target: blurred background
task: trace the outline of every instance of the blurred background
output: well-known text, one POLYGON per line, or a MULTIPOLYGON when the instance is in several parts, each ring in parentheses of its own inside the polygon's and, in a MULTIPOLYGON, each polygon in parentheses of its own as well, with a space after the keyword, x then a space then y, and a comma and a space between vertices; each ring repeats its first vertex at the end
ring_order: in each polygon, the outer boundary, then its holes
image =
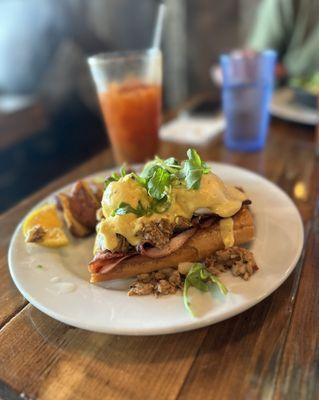
MULTIPOLYGON (((108 144, 94 89, 86 62, 88 56, 98 52, 128 49, 142 49, 150 46, 158 0, 1 0, 0 7, 0 212, 5 210, 39 187, 105 148, 108 144)), ((166 0, 167 12, 163 35, 164 75, 164 111, 177 107, 194 94, 208 92, 214 98, 218 99, 219 91, 212 83, 208 69, 218 62, 219 54, 244 45, 250 41, 261 0, 225 0, 221 1, 201 0, 166 0)))

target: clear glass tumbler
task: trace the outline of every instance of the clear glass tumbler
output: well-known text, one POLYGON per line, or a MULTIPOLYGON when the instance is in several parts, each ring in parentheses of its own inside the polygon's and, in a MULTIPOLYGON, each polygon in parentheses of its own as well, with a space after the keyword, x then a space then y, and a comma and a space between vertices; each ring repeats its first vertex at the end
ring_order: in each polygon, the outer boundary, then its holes
POLYGON ((222 71, 223 83, 222 90, 223 104, 223 108, 226 119, 225 144, 230 149, 242 151, 255 151, 263 148, 265 144, 267 136, 269 123, 269 105, 272 94, 274 82, 274 70, 276 58, 276 52, 272 50, 267 50, 259 53, 255 52, 239 51, 229 54, 221 56, 220 61, 222 71))
POLYGON ((88 62, 97 90, 100 105, 112 145, 117 163, 128 163, 143 162, 153 157, 158 149, 158 133, 161 121, 162 85, 162 58, 160 50, 154 49, 150 49, 142 51, 135 51, 98 54, 89 58, 88 62))

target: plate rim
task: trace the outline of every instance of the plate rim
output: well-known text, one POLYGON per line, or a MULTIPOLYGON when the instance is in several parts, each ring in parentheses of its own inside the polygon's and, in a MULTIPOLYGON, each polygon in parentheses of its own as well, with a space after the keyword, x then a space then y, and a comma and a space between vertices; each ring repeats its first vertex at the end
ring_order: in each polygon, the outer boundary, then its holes
POLYGON ((318 123, 319 119, 318 113, 313 109, 313 115, 301 115, 303 110, 306 109, 309 113, 312 111, 310 107, 302 106, 298 116, 296 116, 296 111, 291 109, 287 111, 287 108, 289 108, 289 104, 278 104, 274 102, 275 96, 293 94, 292 88, 287 87, 281 87, 274 91, 269 107, 271 115, 278 118, 288 121, 307 125, 314 126, 318 123))
MULTIPOLYGON (((285 282, 296 267, 301 257, 304 250, 304 242, 305 238, 304 225, 299 210, 288 194, 277 185, 263 176, 255 172, 236 165, 221 162, 207 161, 210 165, 218 165, 218 167, 230 167, 253 176, 255 176, 271 185, 274 189, 279 191, 285 198, 294 211, 298 220, 298 227, 300 238, 293 261, 289 269, 278 279, 273 287, 262 295, 257 297, 252 301, 245 305, 238 305, 234 306, 229 310, 216 317, 203 317, 197 320, 195 318, 180 325, 165 326, 165 327, 120 328, 109 326, 106 328, 93 327, 89 324, 80 322, 80 324, 77 319, 67 318, 51 309, 44 306, 34 297, 28 292, 24 290, 23 286, 17 277, 13 265, 14 243, 20 232, 25 216, 48 199, 52 198, 55 194, 72 186, 76 181, 71 182, 50 193, 35 204, 25 214, 17 225, 11 237, 7 256, 10 275, 16 287, 28 302, 43 313, 56 320, 65 324, 78 328, 93 332, 131 336, 147 336, 178 333, 193 330, 212 325, 225 320, 229 319, 246 311, 262 301, 269 296, 285 282)), ((98 171, 98 172, 84 176, 78 179, 87 179, 102 175, 118 169, 118 167, 114 167, 98 171)))

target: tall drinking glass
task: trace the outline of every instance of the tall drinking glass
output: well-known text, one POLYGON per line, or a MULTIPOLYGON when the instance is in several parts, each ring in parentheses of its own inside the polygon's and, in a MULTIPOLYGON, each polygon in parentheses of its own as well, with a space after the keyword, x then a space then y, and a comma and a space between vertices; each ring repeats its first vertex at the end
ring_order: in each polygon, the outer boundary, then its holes
POLYGON ((158 132, 161 120, 162 64, 161 52, 155 48, 150 50, 99 54, 88 59, 89 66, 96 86, 100 105, 112 145, 117 163, 129 162, 127 163, 142 162, 153 157, 158 150, 158 132))
POLYGON ((276 52, 271 50, 267 50, 259 53, 238 51, 230 54, 220 56, 220 60, 223 79, 222 95, 223 99, 223 108, 226 119, 226 130, 224 139, 227 147, 234 150, 245 151, 255 151, 263 148, 265 144, 267 136, 269 123, 269 105, 273 89, 274 81, 274 70, 276 58, 276 52))

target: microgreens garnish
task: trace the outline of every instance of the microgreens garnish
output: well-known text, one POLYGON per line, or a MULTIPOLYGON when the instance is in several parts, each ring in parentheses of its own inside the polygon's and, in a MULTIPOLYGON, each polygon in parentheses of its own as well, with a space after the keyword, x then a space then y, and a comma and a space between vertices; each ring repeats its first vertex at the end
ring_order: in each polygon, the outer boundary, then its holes
MULTIPOLYGON (((147 190, 148 194, 151 198, 151 205, 145 209, 140 202, 135 209, 127 203, 121 203, 117 209, 113 211, 113 215, 121 215, 133 213, 139 216, 145 215, 149 215, 155 212, 165 212, 170 206, 170 197, 172 188, 182 187, 195 190, 199 189, 201 180, 203 174, 207 174, 210 170, 206 163, 202 161, 198 153, 193 149, 189 149, 187 152, 188 159, 180 163, 173 157, 164 160, 156 156, 155 159, 147 163, 140 174, 134 172, 129 175, 147 190)), ((117 181, 126 175, 126 170, 122 168, 120 174, 115 172, 105 181, 105 188, 112 182, 117 181)))
POLYGON ((203 174, 207 174, 210 170, 206 163, 202 161, 198 153, 193 149, 189 149, 187 152, 188 160, 184 160, 182 171, 181 169, 181 174, 184 178, 186 182, 187 189, 199 189, 201 180, 203 174))
POLYGON ((133 207, 129 204, 125 202, 121 202, 118 208, 112 212, 112 216, 119 215, 125 215, 129 213, 132 213, 138 216, 139 217, 146 215, 149 215, 149 208, 144 208, 141 202, 139 200, 137 207, 135 208, 133 207))
POLYGON ((192 286, 201 291, 202 292, 208 292, 215 284, 223 294, 226 295, 228 291, 227 289, 217 277, 209 272, 202 263, 194 263, 187 275, 184 284, 183 294, 184 304, 187 310, 194 316, 191 306, 190 300, 188 294, 189 288, 192 286))
POLYGON ((125 176, 127 174, 124 166, 122 166, 120 170, 120 173, 114 172, 113 171, 112 175, 105 180, 105 188, 112 182, 117 181, 121 178, 125 176))
POLYGON ((158 200, 154 199, 150 204, 148 207, 144 207, 140 201, 138 203, 136 208, 133 207, 129 204, 125 202, 121 202, 118 208, 112 212, 111 216, 120 215, 125 215, 131 213, 132 213, 138 216, 138 217, 152 215, 150 214, 157 213, 162 213, 166 211, 169 207, 170 206, 170 202, 165 200, 158 200))

